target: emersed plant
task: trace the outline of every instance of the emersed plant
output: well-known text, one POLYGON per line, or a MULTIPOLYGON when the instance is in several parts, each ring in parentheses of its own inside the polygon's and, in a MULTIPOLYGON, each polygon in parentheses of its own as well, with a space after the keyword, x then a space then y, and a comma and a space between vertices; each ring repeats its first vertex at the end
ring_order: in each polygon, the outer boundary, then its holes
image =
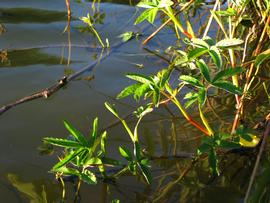
MULTIPOLYGON (((64 175, 73 175, 90 184, 96 183, 96 173, 90 169, 97 167, 104 178, 116 178, 123 172, 128 170, 135 175, 143 175, 146 182, 150 184, 152 179, 150 171, 149 158, 143 153, 139 139, 138 128, 144 116, 162 105, 174 104, 185 119, 201 133, 202 137, 200 146, 198 146, 196 159, 206 155, 211 170, 214 175, 220 175, 218 153, 237 148, 255 148, 261 139, 249 131, 246 126, 241 124, 240 120, 245 120, 245 106, 258 91, 258 89, 263 90, 269 101, 269 68, 270 48, 270 33, 269 29, 270 19, 270 5, 268 0, 254 1, 247 0, 237 1, 224 1, 228 4, 221 6, 222 2, 218 0, 211 2, 193 0, 189 1, 175 0, 143 0, 136 6, 146 8, 134 22, 138 24, 145 20, 153 24, 159 11, 163 13, 161 17, 166 20, 158 30, 162 29, 168 22, 172 22, 177 38, 183 42, 184 46, 170 48, 174 51, 168 56, 171 58, 169 66, 151 75, 130 73, 125 76, 137 82, 125 88, 117 97, 119 99, 132 95, 137 102, 142 98, 148 101, 146 107, 139 107, 135 113, 138 119, 133 130, 109 103, 105 103, 106 108, 121 122, 129 136, 133 146, 132 150, 122 146, 119 147, 119 153, 128 161, 126 166, 117 161, 107 157, 105 144, 106 138, 106 131, 98 137, 97 128, 97 118, 93 124, 93 132, 88 140, 78 131, 65 121, 65 125, 72 135, 72 139, 44 138, 45 142, 65 148, 65 156, 53 167, 53 171, 60 177, 64 175), (214 126, 209 122, 210 118, 206 116, 205 109, 206 104, 211 98, 228 96, 226 95, 234 94, 236 113, 231 116, 235 117, 228 129, 222 130, 218 126, 214 126), (189 18, 190 11, 195 13, 207 4, 208 21, 202 26, 204 33, 195 33, 189 18), (109 176, 105 169, 106 166, 118 166, 122 167, 119 172, 109 176), (199 113, 199 122, 192 116, 189 109, 192 105, 199 113), (208 32, 215 19, 216 25, 214 33, 208 32), (214 3, 213 9, 208 8, 210 3, 214 3), (185 100, 185 104, 181 101, 181 97, 185 100), (215 35, 215 40, 211 36, 215 35)), ((93 30, 103 47, 105 46, 94 28, 90 16, 81 19, 93 30)), ((127 32, 122 35, 123 41, 128 41, 134 36, 134 32, 127 32)), ((154 32, 144 43, 145 45, 158 32, 154 32)))

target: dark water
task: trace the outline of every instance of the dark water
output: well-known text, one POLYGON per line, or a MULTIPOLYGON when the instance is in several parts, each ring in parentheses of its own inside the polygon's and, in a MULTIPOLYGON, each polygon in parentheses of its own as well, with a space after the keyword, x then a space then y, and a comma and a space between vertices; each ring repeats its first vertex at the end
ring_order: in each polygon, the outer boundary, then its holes
MULTIPOLYGON (((62 119, 67 119, 82 131, 87 133, 93 118, 99 117, 101 124, 104 128, 116 120, 104 107, 105 100, 115 104, 123 116, 134 110, 137 104, 129 99, 118 101, 113 98, 131 82, 124 77, 125 73, 136 72, 147 74, 155 72, 166 65, 162 60, 143 50, 138 39, 122 45, 91 71, 84 74, 48 99, 39 99, 20 105, 0 116, 0 190, 1 202, 42 202, 45 193, 48 202, 60 202, 62 190, 60 185, 48 171, 57 159, 56 155, 50 156, 40 156, 38 149, 44 136, 65 137, 67 133, 62 124, 62 119), (143 64, 143 68, 139 68, 138 64, 143 64)), ((50 86, 64 75, 77 71, 96 60, 102 54, 97 41, 90 33, 80 33, 77 27, 84 25, 77 19, 91 10, 89 3, 72 3, 73 18, 70 33, 62 31, 66 28, 65 0, 26 0, 22 1, 16 0, 0 0, 0 21, 7 31, 0 36, 0 48, 3 54, 7 53, 7 58, 0 63, 0 104, 3 105, 42 89, 50 86), (73 45, 69 51, 68 42, 73 45)), ((246 186, 246 179, 250 176, 252 157, 240 158, 236 156, 224 162, 224 172, 221 178, 215 179, 210 179, 207 161, 203 161, 190 171, 182 181, 179 177, 190 163, 187 159, 162 159, 153 162, 154 184, 149 187, 140 182, 134 177, 127 176, 123 177, 115 184, 100 183, 96 186, 83 185, 81 192, 81 202, 109 202, 113 199, 119 199, 123 202, 150 202, 154 200, 158 202, 241 202, 246 186)), ((169 114, 163 109, 146 118, 140 130, 142 144, 154 155, 172 156, 185 152, 193 152, 200 141, 191 142, 192 137, 198 137, 198 132, 194 131, 180 119, 172 120, 169 114)), ((128 5, 129 1, 121 1, 127 4, 102 3, 99 11, 106 14, 104 23, 96 26, 103 39, 108 38, 112 47, 122 42, 118 35, 128 30, 139 31, 143 28, 146 35, 152 31, 148 25, 133 28, 132 22, 137 9, 128 5)), ((119 157, 117 149, 119 145, 129 145, 129 138, 124 132, 120 125, 109 129, 109 145, 112 156, 119 157)), ((163 49, 175 39, 173 35, 161 33, 149 46, 153 49, 163 49)), ((72 202, 75 194, 72 184, 67 184, 67 202, 72 202)))

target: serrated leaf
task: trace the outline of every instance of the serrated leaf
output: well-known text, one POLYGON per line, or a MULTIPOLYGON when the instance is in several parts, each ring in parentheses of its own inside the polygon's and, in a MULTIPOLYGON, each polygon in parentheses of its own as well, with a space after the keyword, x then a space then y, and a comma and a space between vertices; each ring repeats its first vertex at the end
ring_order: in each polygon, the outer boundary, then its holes
POLYGON ((131 85, 127 87, 123 90, 117 95, 117 99, 120 99, 128 96, 132 94, 134 94, 134 92, 142 85, 137 83, 132 85, 131 85))
POLYGON ((201 59, 197 61, 196 60, 196 64, 199 68, 201 72, 205 79, 209 82, 211 82, 210 76, 210 72, 209 68, 205 62, 203 62, 205 61, 201 59))
POLYGON ((207 97, 207 93, 205 89, 206 88, 200 88, 198 92, 198 100, 201 105, 204 105, 207 97))
POLYGON ((134 24, 136 25, 144 21, 145 20, 146 20, 152 24, 153 24, 154 21, 156 16, 159 9, 157 8, 150 8, 146 10, 141 13, 140 16, 136 17, 138 18, 136 19, 134 24))
POLYGON ((265 61, 269 59, 270 59, 270 49, 267 50, 261 53, 256 57, 254 65, 257 67, 259 66, 265 61))
POLYGON ((208 52, 208 49, 204 48, 195 48, 188 52, 188 56, 187 56, 189 61, 191 61, 199 57, 208 52))
POLYGON ((133 160, 132 155, 129 149, 125 147, 121 147, 120 145, 119 150, 120 153, 126 160, 131 161, 133 160))
POLYGON ((152 180, 152 175, 150 169, 147 165, 141 164, 139 162, 139 167, 145 179, 148 184, 151 184, 152 180))
POLYGON ((97 184, 97 180, 95 174, 90 171, 86 169, 84 171, 80 176, 81 180, 82 180, 88 184, 93 185, 97 184))
POLYGON ((144 97, 146 93, 150 90, 151 90, 149 84, 143 84, 135 90, 134 94, 134 98, 137 102, 143 95, 144 97))
POLYGON ((244 41, 240 39, 234 38, 232 39, 224 39, 220 41, 217 44, 216 42, 216 47, 223 48, 230 48, 234 47, 239 46, 244 43, 244 41))
POLYGON ((75 151, 71 152, 67 155, 54 166, 52 170, 56 170, 72 161, 74 159, 79 155, 85 151, 85 149, 83 148, 81 148, 75 151))
POLYGON ((243 92, 242 91, 239 87, 237 87, 230 82, 226 81, 217 81, 211 84, 213 84, 213 85, 226 91, 234 94, 241 95, 242 95, 243 92))
POLYGON ((63 147, 67 147, 74 148, 81 147, 82 145, 76 141, 69 140, 65 139, 57 138, 47 137, 42 139, 47 143, 57 146, 63 147))
POLYGON ((237 67, 233 68, 228 68, 217 73, 213 79, 212 82, 213 82, 217 81, 221 79, 225 79, 238 74, 242 73, 245 69, 244 69, 241 67, 237 67))
POLYGON ((220 53, 218 49, 219 48, 217 48, 214 46, 212 46, 209 51, 209 53, 214 62, 218 69, 221 69, 222 65, 222 58, 220 53))
POLYGON ((88 146, 88 143, 86 139, 83 134, 68 122, 69 121, 64 120, 64 124, 66 128, 73 136, 73 137, 83 145, 86 146, 88 146))
POLYGON ((190 84, 197 87, 204 87, 202 83, 197 79, 191 76, 186 75, 182 75, 178 78, 188 84, 190 84))
POLYGON ((196 38, 192 38, 191 41, 191 43, 195 46, 200 48, 209 49, 209 47, 208 43, 203 40, 204 39, 196 38))
POLYGON ((128 74, 125 76, 131 79, 139 82, 143 84, 149 84, 153 83, 153 82, 152 78, 144 75, 138 74, 132 73, 134 74, 128 74))

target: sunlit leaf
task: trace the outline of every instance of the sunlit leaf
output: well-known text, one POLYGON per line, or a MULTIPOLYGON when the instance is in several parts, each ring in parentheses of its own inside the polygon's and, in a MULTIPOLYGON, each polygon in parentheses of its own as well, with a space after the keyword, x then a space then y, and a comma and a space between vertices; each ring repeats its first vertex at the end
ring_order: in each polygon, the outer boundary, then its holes
POLYGON ((81 179, 88 184, 93 185, 93 184, 97 184, 97 180, 95 174, 90 171, 86 169, 85 169, 81 175, 80 176, 81 179))
POLYGON ((128 96, 132 94, 134 94, 134 92, 142 85, 137 83, 132 85, 131 85, 127 87, 123 90, 117 95, 117 99, 123 98, 128 96))
POLYGON ((213 85, 226 91, 234 94, 241 95, 242 95, 243 92, 242 91, 239 87, 237 87, 230 82, 226 81, 217 81, 211 84, 213 84, 213 85))
POLYGON ((228 68, 217 73, 215 77, 214 77, 212 81, 214 84, 214 82, 219 80, 228 78, 235 75, 242 73, 245 69, 244 69, 240 67, 236 67, 234 68, 228 68))
POLYGON ((207 93, 205 89, 206 88, 200 88, 198 92, 198 100, 201 105, 204 105, 205 101, 206 101, 207 93))
POLYGON ((230 48, 242 45, 245 42, 241 39, 238 39, 234 38, 232 39, 224 39, 220 41, 216 44, 217 47, 222 48, 230 48))
POLYGON ((217 48, 214 46, 212 46, 209 51, 209 53, 214 62, 218 69, 221 69, 222 65, 222 58, 220 53, 218 49, 219 48, 217 48))
POLYGON ((188 60, 191 61, 201 56, 206 53, 207 53, 208 50, 205 48, 195 48, 188 52, 188 60))
POLYGON ((146 20, 151 23, 153 24, 156 16, 159 9, 157 8, 150 8, 142 12, 140 16, 138 16, 137 20, 136 18, 134 25, 135 23, 135 25, 140 23, 144 21, 145 20, 146 20))
POLYGON ((72 161, 74 159, 79 155, 85 151, 85 149, 84 148, 80 148, 75 151, 73 151, 68 154, 53 167, 53 170, 56 170, 72 161))
POLYGON ((137 74, 133 73, 134 74, 128 74, 125 76, 131 79, 139 82, 145 84, 149 84, 153 82, 153 80, 151 79, 152 78, 141 74, 137 74))
POLYGON ((66 128, 73 136, 73 137, 83 145, 86 146, 88 146, 88 143, 86 139, 82 133, 71 125, 68 121, 64 120, 64 124, 66 128))
POLYGON ((98 127, 98 118, 96 117, 93 122, 93 126, 92 133, 90 137, 90 147, 92 147, 97 137, 98 127))
POLYGON ((205 62, 203 62, 205 61, 201 59, 197 61, 196 60, 196 64, 199 68, 201 72, 205 79, 209 82, 211 82, 210 76, 210 72, 209 68, 205 62))
POLYGON ((81 147, 82 145, 76 141, 69 140, 65 139, 55 138, 49 137, 44 138, 42 139, 47 143, 57 146, 64 147, 72 147, 76 148, 77 147, 81 147))
POLYGON ((120 145, 119 150, 120 153, 126 160, 131 161, 133 160, 132 155, 132 154, 128 148, 124 147, 121 147, 120 145))
POLYGON ((190 84, 197 87, 204 87, 202 83, 197 79, 191 76, 186 75, 182 75, 178 78, 188 84, 190 84))

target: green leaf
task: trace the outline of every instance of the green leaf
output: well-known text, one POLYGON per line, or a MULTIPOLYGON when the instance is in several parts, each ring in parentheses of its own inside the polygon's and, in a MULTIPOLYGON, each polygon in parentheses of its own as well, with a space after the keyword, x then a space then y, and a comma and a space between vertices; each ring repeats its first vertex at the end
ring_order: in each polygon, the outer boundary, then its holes
POLYGON ((132 39, 134 35, 134 32, 133 31, 130 31, 123 33, 117 37, 122 38, 122 41, 125 42, 126 42, 132 39))
POLYGON ((218 161, 216 153, 217 152, 213 149, 211 149, 209 153, 208 159, 210 167, 214 175, 219 175, 220 173, 218 167, 218 161))
POLYGON ((158 88, 154 87, 153 98, 153 104, 156 106, 154 107, 158 107, 160 99, 160 92, 158 88))
POLYGON ((178 78, 188 84, 190 84, 197 87, 204 87, 202 83, 197 79, 191 76, 186 75, 182 75, 178 78))
POLYGON ((269 49, 265 51, 260 54, 256 57, 254 65, 257 67, 261 65, 262 63, 268 59, 270 59, 270 49, 269 49))
POLYGON ((123 90, 117 95, 117 99, 120 99, 128 96, 132 94, 134 94, 134 92, 142 85, 137 83, 132 85, 131 85, 127 87, 123 90))
POLYGON ((206 88, 200 88, 198 92, 198 100, 201 105, 204 105, 206 100, 207 94, 206 90, 204 89, 206 88))
POLYGON ((224 39, 220 41, 216 44, 216 47, 223 48, 230 48, 234 47, 239 46, 244 43, 244 41, 240 39, 232 38, 234 39, 224 39))
POLYGON ((98 118, 96 117, 93 122, 93 126, 92 133, 90 137, 90 147, 92 147, 93 146, 97 136, 98 126, 98 118))
POLYGON ((197 38, 193 38, 192 37, 191 42, 194 46, 196 46, 200 48, 209 49, 209 47, 208 43, 203 40, 204 39, 197 38))
POLYGON ((238 13, 237 12, 236 10, 232 8, 228 8, 227 10, 216 11, 216 15, 217 14, 220 16, 224 16, 229 17, 230 16, 234 16, 238 13))
POLYGON ((138 164, 141 171, 145 179, 148 184, 151 184, 152 180, 152 177, 150 169, 147 165, 141 164, 140 163, 138 164))
POLYGON ((208 52, 208 49, 204 48, 195 48, 188 52, 188 56, 187 56, 189 61, 191 61, 199 57, 208 52))
POLYGON ((209 51, 209 53, 214 62, 218 69, 221 69, 222 65, 222 58, 220 53, 217 47, 213 46, 212 46, 209 51))
POLYGON ((116 110, 112 105, 107 102, 104 103, 106 108, 115 116, 119 119, 121 119, 118 114, 116 110))
POLYGON ((103 164, 100 158, 96 157, 93 157, 88 159, 84 162, 83 166, 84 165, 85 167, 89 166, 94 165, 99 165, 103 164))
POLYGON ((55 170, 54 171, 54 172, 58 172, 63 174, 64 175, 69 175, 80 176, 80 172, 76 169, 70 168, 65 167, 67 166, 63 166, 55 170))
POLYGON ((101 152, 102 150, 103 154, 106 154, 107 150, 107 146, 106 148, 107 144, 107 133, 108 132, 104 131, 101 136, 101 144, 100 142, 101 152))
POLYGON ((78 130, 73 127, 68 121, 64 120, 64 124, 67 130, 72 134, 74 138, 78 141, 84 146, 88 146, 88 143, 86 139, 82 133, 78 130))
POLYGON ((245 69, 241 67, 236 67, 234 68, 228 68, 217 73, 215 77, 214 77, 212 81, 213 83, 221 79, 225 79, 238 74, 242 73, 245 69))
POLYGON ((207 144, 208 143, 203 143, 197 150, 197 154, 200 155, 206 153, 208 153, 211 149, 211 145, 207 144))
POLYGON ((136 17, 138 18, 136 19, 134 24, 136 25, 144 21, 145 20, 146 20, 152 24, 153 24, 156 16, 159 9, 157 8, 150 8, 146 10, 141 13, 140 16, 136 17))
POLYGON ((226 91, 234 94, 241 95, 242 95, 243 92, 242 91, 239 87, 237 87, 230 82, 226 81, 217 81, 211 84, 226 91))
POLYGON ((157 2, 152 1, 148 1, 142 0, 144 1, 140 1, 136 6, 138 7, 147 8, 154 8, 158 6, 157 2))
POLYGON ((125 76, 131 79, 139 82, 143 84, 149 84, 153 83, 153 82, 152 78, 144 75, 139 74, 135 74, 136 73, 132 74, 128 74, 125 76))
POLYGON ((199 68, 201 72, 205 79, 209 82, 211 82, 210 76, 210 72, 209 68, 204 61, 205 60, 200 59, 199 61, 196 61, 196 64, 199 68))
POLYGON ((119 150, 120 153, 126 160, 131 161, 133 160, 132 155, 132 154, 128 148, 124 147, 121 147, 120 145, 119 150))
POLYGON ((225 140, 221 140, 220 145, 221 148, 228 150, 234 149, 241 148, 241 145, 239 143, 227 141, 225 140))
POLYGON ((80 176, 81 179, 88 184, 93 185, 97 184, 97 180, 95 174, 90 171, 86 169, 85 169, 81 175, 80 176))
POLYGON ((77 156, 86 151, 86 149, 84 148, 80 148, 75 151, 73 151, 69 153, 61 160, 54 166, 52 170, 53 170, 53 171, 58 169, 63 166, 67 164, 77 157, 77 156))
POLYGON ((47 143, 57 146, 64 147, 74 148, 81 147, 82 145, 76 141, 69 140, 65 139, 55 138, 49 137, 44 138, 42 139, 47 143))
POLYGON ((251 142, 253 140, 251 136, 252 135, 250 135, 247 133, 242 133, 244 134, 240 134, 240 138, 241 137, 245 140, 249 142, 251 142))
POLYGON ((172 0, 160 0, 157 6, 159 8, 164 8, 172 6, 174 3, 172 0))
POLYGON ((134 95, 134 99, 137 101, 148 92, 151 90, 149 84, 143 84, 135 90, 134 95))

